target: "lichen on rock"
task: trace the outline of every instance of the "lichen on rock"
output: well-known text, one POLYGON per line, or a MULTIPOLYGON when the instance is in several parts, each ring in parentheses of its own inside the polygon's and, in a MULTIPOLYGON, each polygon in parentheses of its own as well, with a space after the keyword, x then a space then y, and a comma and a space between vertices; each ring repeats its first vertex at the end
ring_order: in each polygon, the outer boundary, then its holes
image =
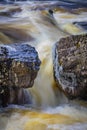
POLYGON ((87 100, 87 34, 83 34, 79 35, 74 35, 63 38, 60 39, 59 42, 56 43, 54 51, 54 76, 57 83, 61 89, 67 96, 69 99, 78 98, 82 99, 87 100))
POLYGON ((41 63, 39 59, 38 54, 34 47, 29 46, 31 45, 24 44, 20 44, 2 45, 1 43, 0 48, 0 106, 6 107, 5 106, 9 105, 7 104, 25 104, 30 102, 30 100, 28 96, 26 98, 26 94, 28 92, 23 88, 28 88, 33 86, 35 78, 36 78, 38 72, 40 67, 40 63, 41 63))
POLYGON ((35 49, 36 48, 29 46, 31 45, 23 44, 16 44, 12 45, 0 45, 0 86, 16 87, 20 87, 25 88, 32 87, 35 77, 36 78, 38 70, 39 70, 40 65, 40 61, 38 55, 38 54, 35 49))

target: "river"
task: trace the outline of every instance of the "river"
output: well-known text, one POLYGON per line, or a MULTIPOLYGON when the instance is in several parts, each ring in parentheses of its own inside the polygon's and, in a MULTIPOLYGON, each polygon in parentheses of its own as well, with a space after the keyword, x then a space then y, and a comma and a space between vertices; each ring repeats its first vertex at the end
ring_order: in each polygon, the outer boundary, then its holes
POLYGON ((53 73, 53 59, 52 61, 53 46, 60 38, 75 34, 73 35, 80 34, 87 32, 87 1, 76 0, 48 1, 27 1, 5 0, 0 3, 0 44, 5 43, 3 44, 9 43, 7 44, 16 43, 26 43, 31 45, 35 47, 38 52, 41 61, 41 65, 40 70, 34 83, 33 87, 28 89, 27 92, 29 93, 31 100, 31 104, 21 105, 23 106, 15 105, 9 105, 8 107, 0 109, 0 130, 56 130, 87 130, 87 101, 76 100, 70 101, 59 89, 54 80, 53 73), (54 13, 49 13, 51 9, 54 13))

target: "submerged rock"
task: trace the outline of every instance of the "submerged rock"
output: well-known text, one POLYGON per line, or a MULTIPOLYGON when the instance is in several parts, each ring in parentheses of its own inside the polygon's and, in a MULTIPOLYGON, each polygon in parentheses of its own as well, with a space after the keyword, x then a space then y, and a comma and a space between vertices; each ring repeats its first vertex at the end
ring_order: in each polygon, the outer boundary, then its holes
POLYGON ((60 41, 55 45, 54 63, 54 76, 57 83, 60 87, 61 90, 66 94, 69 99, 78 98, 82 99, 87 100, 87 34, 83 34, 83 35, 70 36, 65 38, 60 39, 60 41))
POLYGON ((0 86, 9 87, 17 87, 22 88, 20 87, 25 88, 32 87, 33 83, 34 83, 34 79, 36 78, 38 70, 39 70, 40 65, 40 61, 38 57, 38 53, 36 52, 35 48, 30 46, 31 45, 23 44, 16 44, 12 45, 0 45, 0 86))

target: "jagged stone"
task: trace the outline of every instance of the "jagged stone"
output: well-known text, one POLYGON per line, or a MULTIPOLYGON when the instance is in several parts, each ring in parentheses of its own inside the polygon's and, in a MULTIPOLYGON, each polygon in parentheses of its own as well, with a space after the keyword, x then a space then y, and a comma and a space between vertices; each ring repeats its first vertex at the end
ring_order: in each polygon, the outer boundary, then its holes
POLYGON ((30 46, 31 45, 23 44, 16 44, 12 45, 0 45, 0 86, 3 87, 3 86, 6 87, 14 87, 25 88, 32 87, 33 83, 34 83, 34 79, 36 78, 38 70, 39 70, 40 65, 40 61, 38 57, 38 53, 36 52, 35 48, 30 46))
POLYGON ((83 35, 70 36, 65 38, 60 39, 60 40, 55 46, 54 53, 54 76, 57 83, 61 89, 67 95, 69 99, 78 98, 82 99, 87 100, 87 34, 83 34, 83 35))

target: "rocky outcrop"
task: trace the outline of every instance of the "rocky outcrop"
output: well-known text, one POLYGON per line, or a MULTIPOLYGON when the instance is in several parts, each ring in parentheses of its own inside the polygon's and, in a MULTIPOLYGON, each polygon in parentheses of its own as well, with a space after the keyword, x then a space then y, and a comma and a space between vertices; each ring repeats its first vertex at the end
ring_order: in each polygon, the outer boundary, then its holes
POLYGON ((23 88, 28 88, 33 86, 34 80, 36 77, 40 67, 40 61, 38 57, 38 53, 36 52, 35 48, 30 46, 31 45, 23 44, 13 44, 9 45, 0 45, 0 105, 2 106, 6 106, 8 104, 12 104, 10 103, 17 104, 21 104, 26 103, 28 102, 26 96, 25 89, 23 88))
POLYGON ((13 87, 20 87, 25 88, 32 87, 33 83, 34 83, 34 79, 36 78, 38 70, 39 70, 40 65, 40 61, 38 57, 38 53, 36 52, 35 48, 30 46, 26 44, 15 44, 13 45, 0 45, 0 86, 13 87))
POLYGON ((62 91, 66 94, 69 99, 79 98, 82 99, 87 100, 87 34, 83 34, 83 35, 70 36, 65 38, 60 39, 60 41, 56 43, 54 51, 55 55, 54 53, 54 76, 57 83, 62 91))

